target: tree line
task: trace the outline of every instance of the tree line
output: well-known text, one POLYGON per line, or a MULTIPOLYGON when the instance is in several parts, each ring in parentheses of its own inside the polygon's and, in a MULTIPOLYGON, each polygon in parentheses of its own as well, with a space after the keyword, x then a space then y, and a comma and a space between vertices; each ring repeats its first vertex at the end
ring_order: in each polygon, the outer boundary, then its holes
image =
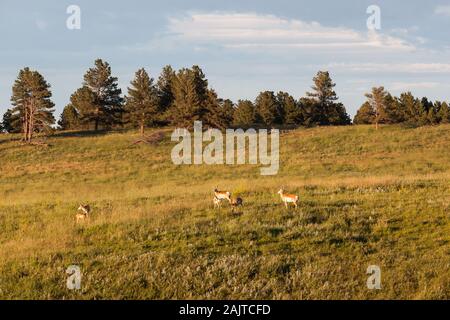
MULTIPOLYGON (((334 88, 335 84, 327 71, 319 71, 313 79, 311 91, 298 100, 286 92, 262 91, 254 101, 240 100, 235 103, 228 99, 223 99, 209 86, 208 81, 201 68, 197 66, 175 70, 169 65, 164 67, 156 80, 150 76, 145 69, 139 69, 127 89, 127 93, 123 95, 118 85, 118 79, 112 75, 111 67, 107 62, 99 59, 84 74, 82 85, 71 95, 69 104, 64 108, 57 125, 59 130, 107 130, 121 128, 138 128, 143 136, 146 128, 168 126, 191 127, 196 120, 202 121, 205 127, 212 127, 222 129, 230 127, 263 127, 337 125, 350 125, 351 120, 343 104, 339 102, 334 88)), ((11 106, 4 115, 0 130, 12 133, 22 133, 24 141, 30 142, 35 133, 52 131, 56 122, 51 94, 50 86, 39 72, 24 68, 19 74, 12 88, 11 106)), ((353 123, 396 123, 412 121, 420 125, 448 122, 448 105, 444 103, 431 103, 425 98, 419 101, 409 93, 403 94, 398 98, 392 97, 381 88, 375 88, 367 96, 368 100, 358 111, 353 123)))
POLYGON ((353 122, 355 124, 375 124, 376 128, 381 124, 393 124, 404 123, 413 126, 433 125, 450 123, 450 109, 448 103, 439 101, 432 102, 426 97, 421 98, 414 97, 411 92, 402 93, 399 97, 394 97, 382 87, 373 87, 370 93, 366 94, 367 100, 358 110, 353 122))
MULTIPOLYGON (((287 125, 297 126, 326 125, 343 125, 352 123, 343 105, 337 102, 338 98, 334 90, 334 84, 328 72, 319 72, 313 80, 312 92, 307 93, 307 97, 297 100, 286 92, 265 91, 260 93, 255 101, 241 100, 235 103, 228 99, 221 99, 209 85, 205 75, 200 67, 183 68, 175 72, 170 65, 164 68, 156 81, 143 68, 137 71, 127 90, 127 94, 123 96, 116 77, 112 76, 110 64, 98 58, 93 66, 84 75, 82 86, 71 95, 70 102, 64 109, 57 124, 60 130, 101 130, 119 128, 138 128, 143 135, 146 127, 165 126, 191 127, 196 119, 202 121, 206 127, 224 128, 236 126, 242 127, 261 126, 269 127, 287 125)), ((12 103, 13 107, 7 110, 3 117, 3 130, 10 132, 23 132, 25 141, 29 141, 34 133, 52 129, 55 122, 50 87, 39 73, 26 68, 21 70, 13 88, 12 103), (43 106, 38 108, 45 115, 39 123, 34 123, 33 117, 29 118, 28 105, 43 106), (43 83, 34 84, 25 77, 28 73, 40 78, 43 83)))

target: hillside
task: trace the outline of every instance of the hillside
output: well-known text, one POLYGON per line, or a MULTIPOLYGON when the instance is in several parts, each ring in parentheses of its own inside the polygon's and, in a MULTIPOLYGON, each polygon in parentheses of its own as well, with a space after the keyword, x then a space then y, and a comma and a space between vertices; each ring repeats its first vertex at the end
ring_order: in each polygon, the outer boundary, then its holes
POLYGON ((107 133, 98 135, 68 132, 48 138, 49 147, 20 145, 15 136, 0 135, 0 298, 53 299, 123 298, 128 299, 232 298, 237 299, 342 299, 426 298, 450 299, 450 125, 410 129, 388 125, 376 131, 370 126, 328 127, 301 129, 282 135, 280 142, 280 170, 277 176, 260 176, 258 166, 174 166, 169 158, 173 143, 168 133, 161 145, 132 144, 139 136, 135 133, 107 133), (244 209, 234 215, 226 205, 219 211, 213 209, 212 191, 216 185, 244 198, 244 209), (297 211, 285 209, 276 193, 281 185, 300 196, 300 207, 297 211), (80 265, 83 274, 81 291, 70 291, 66 288, 67 266, 80 265), (380 265, 382 272, 382 290, 368 290, 366 269, 369 265, 380 265), (81 202, 93 206, 92 217, 88 223, 75 224, 75 213, 81 202))

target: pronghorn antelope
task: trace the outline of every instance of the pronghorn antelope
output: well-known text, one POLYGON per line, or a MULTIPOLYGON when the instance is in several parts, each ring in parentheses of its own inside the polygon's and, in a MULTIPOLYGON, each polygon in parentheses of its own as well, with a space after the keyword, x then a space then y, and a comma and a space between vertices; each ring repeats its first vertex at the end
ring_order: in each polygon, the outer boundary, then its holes
POLYGON ((213 199, 214 207, 215 209, 216 207, 220 209, 221 205, 221 201, 222 200, 218 199, 215 195, 213 199))
POLYGON ((76 221, 77 223, 81 221, 82 220, 86 219, 87 217, 86 215, 81 213, 77 213, 76 216, 76 221))
POLYGON ((82 213, 78 212, 76 215, 76 219, 77 223, 81 220, 88 218, 91 211, 91 209, 89 205, 80 205, 78 209, 78 211, 82 211, 80 212, 82 213))
POLYGON ((229 200, 227 201, 231 203, 231 192, 225 191, 219 191, 216 186, 216 188, 214 190, 214 200, 213 198, 214 208, 215 208, 221 209, 220 208, 222 204, 222 200, 229 200))
POLYGON ((232 207, 232 212, 234 212, 234 210, 238 207, 243 205, 243 201, 242 198, 238 197, 236 199, 232 199, 230 202, 230 203, 232 207))
POLYGON ((230 203, 231 199, 231 193, 227 191, 219 191, 216 186, 216 188, 214 190, 214 194, 217 199, 222 200, 228 200, 230 203))
POLYGON ((280 194, 281 199, 284 203, 287 209, 288 207, 288 203, 293 203, 296 209, 298 206, 297 204, 299 197, 296 195, 285 193, 283 186, 278 192, 279 196, 280 194))
POLYGON ((227 191, 219 191, 217 187, 214 190, 214 197, 213 202, 214 200, 214 206, 220 208, 221 202, 221 201, 226 200, 231 203, 231 193, 227 191))

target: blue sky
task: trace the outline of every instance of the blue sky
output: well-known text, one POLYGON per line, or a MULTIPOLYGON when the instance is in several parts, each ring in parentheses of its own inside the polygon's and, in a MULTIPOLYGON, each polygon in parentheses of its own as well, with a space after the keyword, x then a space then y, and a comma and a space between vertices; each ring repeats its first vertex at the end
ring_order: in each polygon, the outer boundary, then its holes
POLYGON ((364 94, 373 86, 383 85, 394 94, 409 90, 418 96, 427 96, 433 99, 450 100, 450 0, 412 0, 366 1, 360 0, 322 1, 210 0, 122 1, 0 0, 0 114, 10 106, 11 87, 20 68, 28 66, 41 72, 52 86, 58 116, 73 92, 81 85, 83 75, 97 57, 108 61, 124 92, 136 69, 144 66, 155 79, 164 65, 170 64, 175 68, 199 64, 208 77, 210 85, 224 98, 230 98, 235 101, 240 98, 254 99, 261 90, 286 90, 298 99, 309 90, 313 77, 318 70, 328 70, 337 84, 336 91, 352 117, 364 100, 364 94), (81 8, 81 30, 66 29, 67 7, 74 4, 81 8), (381 30, 369 31, 366 24, 369 15, 365 11, 369 5, 378 5, 381 10, 381 30))

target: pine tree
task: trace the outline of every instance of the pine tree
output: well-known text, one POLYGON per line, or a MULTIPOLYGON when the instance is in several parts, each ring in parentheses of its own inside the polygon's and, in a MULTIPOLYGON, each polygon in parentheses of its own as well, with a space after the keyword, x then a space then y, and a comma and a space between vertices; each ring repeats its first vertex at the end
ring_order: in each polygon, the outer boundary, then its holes
POLYGON ((255 123, 256 119, 255 112, 255 108, 252 102, 248 100, 239 100, 233 115, 233 124, 234 126, 247 128, 250 127, 255 123))
POLYGON ((280 124, 282 121, 282 117, 280 111, 279 105, 274 92, 270 91, 265 91, 260 93, 256 99, 255 103, 255 107, 258 119, 262 123, 267 126, 272 126, 275 124, 280 124))
MULTIPOLYGON (((231 120, 229 112, 230 112, 228 103, 232 101, 225 102, 224 100, 218 98, 217 94, 213 89, 208 89, 207 94, 207 98, 205 102, 205 111, 202 116, 203 126, 212 128, 225 129, 229 127, 231 120)), ((233 108, 232 103, 231 104, 231 108, 233 108)))
POLYGON ((98 101, 96 95, 88 87, 84 86, 71 95, 70 102, 70 106, 76 111, 78 115, 81 128, 89 130, 93 129, 97 130, 98 128, 99 118, 101 117, 100 113, 101 107, 97 105, 98 101))
POLYGON ((382 87, 373 87, 371 93, 369 93, 365 95, 368 99, 368 101, 372 107, 372 108, 374 112, 374 121, 376 129, 378 129, 378 127, 379 123, 383 123, 387 117, 385 109, 386 109, 385 103, 386 101, 387 93, 384 89, 384 87, 380 86, 382 87))
POLYGON ((427 97, 423 97, 421 100, 422 105, 424 110, 427 115, 429 111, 434 108, 434 104, 430 101, 429 101, 427 97))
POLYGON ((349 124, 351 121, 343 105, 335 102, 339 99, 338 98, 334 90, 335 84, 330 77, 329 72, 319 71, 313 79, 314 85, 312 86, 313 92, 307 92, 307 97, 313 100, 318 105, 314 107, 314 114, 309 115, 310 119, 308 120, 322 125, 334 125, 349 124))
POLYGON ((13 117, 19 117, 21 124, 23 137, 23 141, 31 142, 33 137, 34 133, 39 132, 49 131, 54 123, 53 110, 54 105, 50 98, 51 96, 50 86, 39 72, 30 70, 28 67, 19 72, 18 77, 13 86, 13 91, 11 99, 13 107, 12 111, 13 117))
POLYGON ((219 99, 219 103, 222 110, 223 117, 224 119, 224 123, 226 124, 226 128, 232 125, 234 116, 235 108, 234 103, 229 99, 219 99))
POLYGON ((319 113, 314 117, 319 124, 324 125, 330 125, 330 115, 331 115, 334 102, 338 100, 338 98, 334 89, 336 84, 332 82, 329 72, 319 71, 313 79, 314 85, 312 86, 313 92, 307 92, 307 97, 313 99, 317 104, 318 108, 315 109, 319 113))
POLYGON ((58 120, 58 125, 61 130, 75 130, 80 128, 80 117, 77 111, 71 103, 64 108, 59 121, 58 120))
POLYGON ((144 135, 146 125, 147 126, 152 126, 156 124, 159 116, 158 109, 158 93, 156 87, 153 83, 153 80, 144 69, 141 69, 136 72, 134 80, 130 82, 132 87, 128 87, 128 94, 125 98, 125 122, 132 127, 139 127, 141 135, 144 135))
POLYGON ((158 97, 159 103, 159 108, 161 112, 166 112, 171 106, 173 104, 174 98, 173 88, 174 84, 174 79, 176 75, 171 66, 167 64, 162 70, 157 82, 158 97))
POLYGON ((406 112, 402 102, 399 97, 395 97, 392 105, 392 109, 389 113, 391 118, 392 123, 404 123, 406 120, 406 112))
POLYGON ((2 122, 1 124, 3 131, 10 133, 20 133, 21 131, 21 121, 20 117, 16 114, 17 115, 14 115, 11 109, 7 109, 3 116, 2 122))
POLYGON ((174 78, 173 89, 174 100, 172 106, 168 112, 168 117, 171 123, 174 125, 190 128, 193 126, 193 122, 197 120, 203 120, 205 113, 207 112, 206 105, 208 97, 208 83, 202 71, 198 66, 195 66, 191 69, 184 68, 179 70, 174 78))
POLYGON ((423 120, 424 110, 421 101, 413 96, 410 91, 406 93, 402 93, 398 99, 399 104, 401 109, 404 113, 404 121, 411 125, 416 126, 424 125, 423 120))
POLYGON ((438 114, 441 102, 436 102, 436 109, 434 104, 430 102, 429 103, 427 98, 423 98, 422 100, 422 104, 424 107, 423 111, 426 116, 421 122, 424 124, 434 125, 438 123, 439 123, 438 114))
POLYGON ((111 68, 109 64, 100 59, 96 59, 94 67, 89 69, 84 76, 84 86, 93 92, 95 96, 95 102, 91 107, 90 114, 93 115, 94 128, 96 132, 101 124, 106 128, 108 128, 121 123, 123 110, 122 104, 124 99, 121 96, 121 90, 118 86, 118 79, 111 76, 111 68))
POLYGON ((336 114, 335 118, 331 120, 331 124, 334 125, 349 125, 351 124, 351 120, 350 116, 347 112, 345 106, 341 103, 335 103, 334 106, 335 114, 336 114))
POLYGON ((354 119, 353 123, 358 125, 363 124, 374 124, 375 122, 375 111, 373 107, 370 103, 366 101, 358 110, 354 118, 354 119))
POLYGON ((386 123, 393 124, 398 123, 403 121, 403 116, 402 112, 399 108, 399 105, 394 97, 388 92, 387 92, 384 103, 385 118, 384 121, 386 123))
POLYGON ((282 119, 283 124, 292 125, 297 125, 302 123, 302 114, 300 109, 297 103, 293 97, 287 93, 281 91, 277 93, 277 99, 280 110, 280 114, 283 120, 282 119))
POLYGON ((302 97, 298 102, 299 107, 300 109, 302 121, 302 125, 309 127, 319 125, 321 121, 322 115, 320 111, 320 107, 318 103, 313 99, 312 98, 302 97))
POLYGON ((440 105, 440 107, 438 110, 437 116, 439 123, 444 124, 450 123, 450 110, 449 106, 446 102, 442 102, 440 105))

